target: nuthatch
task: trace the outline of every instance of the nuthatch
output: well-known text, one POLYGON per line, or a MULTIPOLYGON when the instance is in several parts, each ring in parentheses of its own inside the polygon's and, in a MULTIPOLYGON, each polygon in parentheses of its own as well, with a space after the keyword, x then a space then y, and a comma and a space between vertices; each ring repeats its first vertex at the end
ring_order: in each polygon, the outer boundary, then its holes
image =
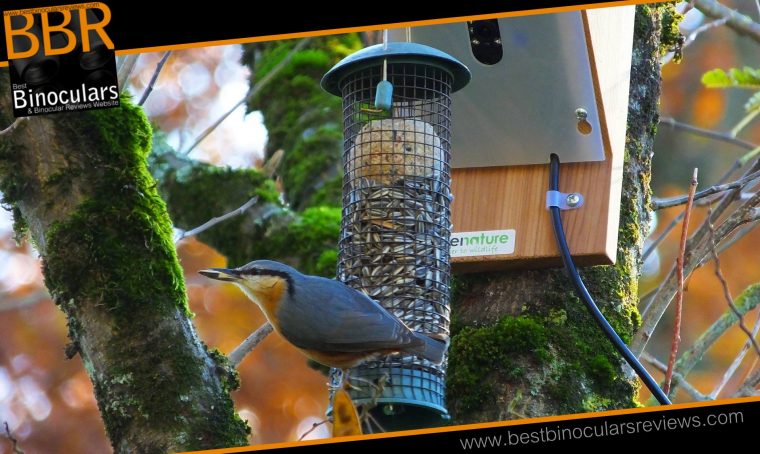
POLYGON ((257 260, 235 269, 211 268, 199 272, 209 278, 236 283, 251 300, 257 303, 276 332, 313 360, 324 365, 341 369, 349 369, 371 359, 392 353, 400 352, 413 354, 437 364, 442 362, 447 343, 410 330, 405 324, 368 296, 336 280, 302 274, 293 268, 278 262, 266 260, 257 260))

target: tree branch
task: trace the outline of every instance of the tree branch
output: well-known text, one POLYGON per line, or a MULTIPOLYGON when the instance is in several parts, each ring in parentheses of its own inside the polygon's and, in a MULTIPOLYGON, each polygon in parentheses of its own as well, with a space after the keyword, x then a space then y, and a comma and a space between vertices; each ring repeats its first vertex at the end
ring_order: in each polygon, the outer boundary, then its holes
POLYGON ((268 178, 276 167, 275 162, 282 153, 276 153, 266 162, 264 170, 221 167, 193 160, 174 151, 165 141, 163 134, 157 133, 154 137, 153 152, 150 156, 151 173, 158 182, 158 188, 166 203, 176 229, 194 229, 223 213, 237 212, 241 215, 227 217, 224 223, 215 222, 214 228, 188 233, 196 233, 197 238, 227 257, 228 263, 243 264, 253 259, 266 257, 281 260, 307 273, 334 277, 337 243, 340 226, 340 208, 314 207, 298 213, 283 205, 274 181, 268 178), (250 198, 258 196, 258 202, 250 204, 250 198))
MULTIPOLYGON (((745 289, 739 296, 736 303, 737 312, 728 309, 694 342, 692 346, 681 355, 675 366, 675 371, 685 376, 701 361, 704 355, 720 337, 738 321, 737 314, 744 315, 756 307, 760 302, 760 284, 753 284, 745 289)), ((674 384, 673 393, 678 385, 674 384)))
POLYGON ((138 59, 140 54, 130 54, 123 57, 120 62, 117 71, 117 78, 121 93, 125 90, 128 84, 129 78, 133 70, 138 59))
POLYGON ((760 367, 747 377, 747 378, 735 395, 735 397, 746 397, 755 395, 758 384, 760 384, 760 367))
POLYGON ((16 438, 12 436, 9 426, 7 422, 4 422, 5 434, 5 435, 11 443, 13 452, 15 454, 24 454, 24 451, 18 446, 18 442, 16 438))
MULTIPOLYGON (((732 165, 721 177, 716 184, 724 184, 733 173, 745 165, 751 160, 757 157, 760 152, 760 146, 749 151, 735 161, 732 165)), ((644 262, 649 256, 659 245, 679 222, 682 220, 685 212, 681 212, 663 231, 644 251, 642 255, 642 262, 644 262)), ((732 238, 730 244, 722 245, 719 253, 735 241, 735 238, 739 236, 744 236, 748 232, 744 231, 736 235, 736 237, 732 238)))
MULTIPOLYGON (((9 146, 0 155, 0 177, 4 188, 22 188, 4 192, 8 203, 13 203, 26 223, 44 264, 45 283, 60 310, 68 317, 69 337, 85 363, 111 444, 117 452, 183 451, 246 444, 249 428, 237 416, 230 398, 230 385, 218 362, 198 337, 190 319, 184 279, 172 240, 170 217, 147 168, 146 158, 150 148, 151 129, 142 109, 125 99, 118 108, 37 117, 15 133, 9 146)), ((10 96, 0 96, 0 118, 12 110, 10 96)), ((0 72, 0 93, 8 93, 7 70, 0 72)))
POLYGON ((26 121, 31 117, 19 117, 14 120, 9 126, 2 130, 0 130, 0 137, 3 136, 7 135, 13 132, 19 125, 25 121, 26 121))
POLYGON ((737 317, 739 328, 748 336, 748 340, 759 356, 760 356, 760 346, 755 342, 754 335, 746 326, 744 322, 743 315, 737 308, 731 295, 729 287, 721 268, 721 264, 719 256, 716 249, 715 238, 715 232, 713 224, 709 220, 711 213, 708 212, 708 223, 710 227, 710 245, 711 253, 715 266, 715 273, 720 282, 727 304, 737 317))
POLYGON ((698 168, 695 168, 693 172, 684 218, 682 225, 682 229, 678 255, 676 264, 677 278, 676 305, 676 312, 670 353, 664 381, 663 391, 666 395, 669 394, 674 365, 675 364, 680 338, 682 316, 684 283, 684 258, 686 247, 686 240, 688 236, 688 229, 690 217, 697 185, 698 168))
MULTIPOLYGON (((672 376, 674 385, 679 385, 683 387, 685 391, 698 401, 708 401, 712 399, 698 391, 693 385, 689 383, 683 375, 675 371, 672 376)), ((646 352, 641 354, 641 359, 649 363, 661 372, 665 373, 667 369, 666 365, 653 356, 646 352)))
POLYGON ((258 202, 259 198, 258 196, 254 196, 245 203, 239 207, 223 215, 213 218, 201 225, 190 230, 182 232, 175 240, 176 243, 185 238, 191 237, 199 234, 222 222, 234 217, 242 215, 250 208, 258 202))
MULTIPOLYGON (((694 200, 698 200, 709 196, 715 194, 727 191, 732 189, 741 188, 760 177, 760 171, 752 174, 745 176, 738 180, 728 183, 715 185, 700 191, 694 194, 694 200)), ((652 208, 655 210, 681 205, 687 203, 689 199, 689 195, 683 195, 685 196, 680 196, 662 199, 658 198, 654 198, 652 201, 652 208)))
POLYGON ((719 19, 707 23, 700 26, 690 33, 686 39, 682 47, 686 47, 693 43, 700 34, 714 28, 719 27, 727 23, 730 18, 726 17, 719 19))
POLYGON ((757 145, 752 143, 735 137, 729 134, 702 128, 692 125, 680 122, 671 117, 660 117, 660 124, 667 125, 674 129, 684 131, 699 136, 731 144, 747 150, 753 150, 759 147, 757 145))
POLYGON ((760 25, 747 16, 725 6, 713 0, 693 0, 693 6, 707 16, 716 19, 727 19, 726 25, 740 35, 749 37, 760 44, 760 25))
POLYGON ((646 261, 647 259, 656 249, 667 236, 681 221, 685 215, 685 211, 682 211, 679 215, 674 218, 658 236, 650 244, 644 251, 642 255, 642 263, 646 261))
MULTIPOLYGON (((744 345, 724 374, 721 380, 709 395, 711 399, 716 399, 728 382, 732 377, 743 361, 747 353, 750 349, 753 343, 749 339, 744 345)), ((753 328, 751 335, 753 341, 754 338, 760 330, 760 313, 758 316, 753 328)), ((760 357, 756 357, 755 360, 756 361, 760 357)))
POLYGON ((165 64, 170 56, 172 52, 167 50, 159 61, 146 89, 145 89, 141 98, 137 105, 143 106, 152 92, 155 84, 165 64))
POLYGON ((232 351, 228 357, 231 363, 237 368, 244 358, 246 356, 264 339, 274 330, 270 323, 266 322, 254 332, 250 335, 237 347, 232 351))
MULTIPOLYGON (((642 312, 642 324, 632 341, 631 348, 634 353, 641 353, 645 347, 665 311, 674 297, 677 290, 676 274, 674 265, 663 282, 657 289, 650 303, 642 312)), ((709 229, 707 222, 716 220, 736 199, 741 193, 741 189, 737 188, 724 193, 714 210, 713 214, 706 219, 688 241, 686 259, 684 268, 685 276, 689 276, 694 269, 701 264, 706 256, 710 253, 708 237, 709 229)), ((757 220, 758 214, 755 208, 760 202, 760 194, 756 193, 732 213, 728 217, 715 231, 716 244, 719 244, 741 226, 750 222, 757 220)), ((760 171, 760 162, 756 161, 752 167, 745 175, 760 171)))

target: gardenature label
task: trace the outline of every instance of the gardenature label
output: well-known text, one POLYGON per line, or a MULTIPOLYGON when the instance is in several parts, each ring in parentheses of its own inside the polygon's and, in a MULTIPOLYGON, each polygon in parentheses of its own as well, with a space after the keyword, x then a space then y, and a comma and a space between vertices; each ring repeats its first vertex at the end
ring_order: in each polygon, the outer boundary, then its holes
POLYGON ((452 234, 450 255, 453 257, 464 257, 513 254, 515 249, 515 229, 507 230, 480 231, 468 232, 460 232, 452 234))

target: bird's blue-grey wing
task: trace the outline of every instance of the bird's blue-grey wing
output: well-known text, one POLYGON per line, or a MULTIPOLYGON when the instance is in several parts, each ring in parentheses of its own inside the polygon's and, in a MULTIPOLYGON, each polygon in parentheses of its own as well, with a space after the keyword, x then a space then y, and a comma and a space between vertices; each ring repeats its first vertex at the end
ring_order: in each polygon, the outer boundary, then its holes
POLYGON ((357 352, 398 348, 421 343, 403 323, 365 295, 337 281, 322 278, 308 277, 307 285, 295 288, 293 297, 288 304, 281 304, 277 312, 281 332, 287 340, 300 348, 340 352, 357 352))

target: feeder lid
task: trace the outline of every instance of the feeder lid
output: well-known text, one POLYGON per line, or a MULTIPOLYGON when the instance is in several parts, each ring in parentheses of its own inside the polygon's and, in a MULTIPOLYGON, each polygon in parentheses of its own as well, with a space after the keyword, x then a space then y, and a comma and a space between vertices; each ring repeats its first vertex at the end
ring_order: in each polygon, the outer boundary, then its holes
POLYGON ((416 43, 406 42, 389 42, 386 48, 381 44, 371 46, 358 51, 344 58, 325 74, 321 81, 322 88, 333 95, 340 96, 340 83, 346 76, 360 67, 365 67, 374 63, 381 64, 386 57, 390 63, 396 62, 417 63, 431 63, 441 66, 450 72, 453 76, 452 93, 464 87, 471 79, 470 71, 464 64, 448 54, 432 47, 416 43))

